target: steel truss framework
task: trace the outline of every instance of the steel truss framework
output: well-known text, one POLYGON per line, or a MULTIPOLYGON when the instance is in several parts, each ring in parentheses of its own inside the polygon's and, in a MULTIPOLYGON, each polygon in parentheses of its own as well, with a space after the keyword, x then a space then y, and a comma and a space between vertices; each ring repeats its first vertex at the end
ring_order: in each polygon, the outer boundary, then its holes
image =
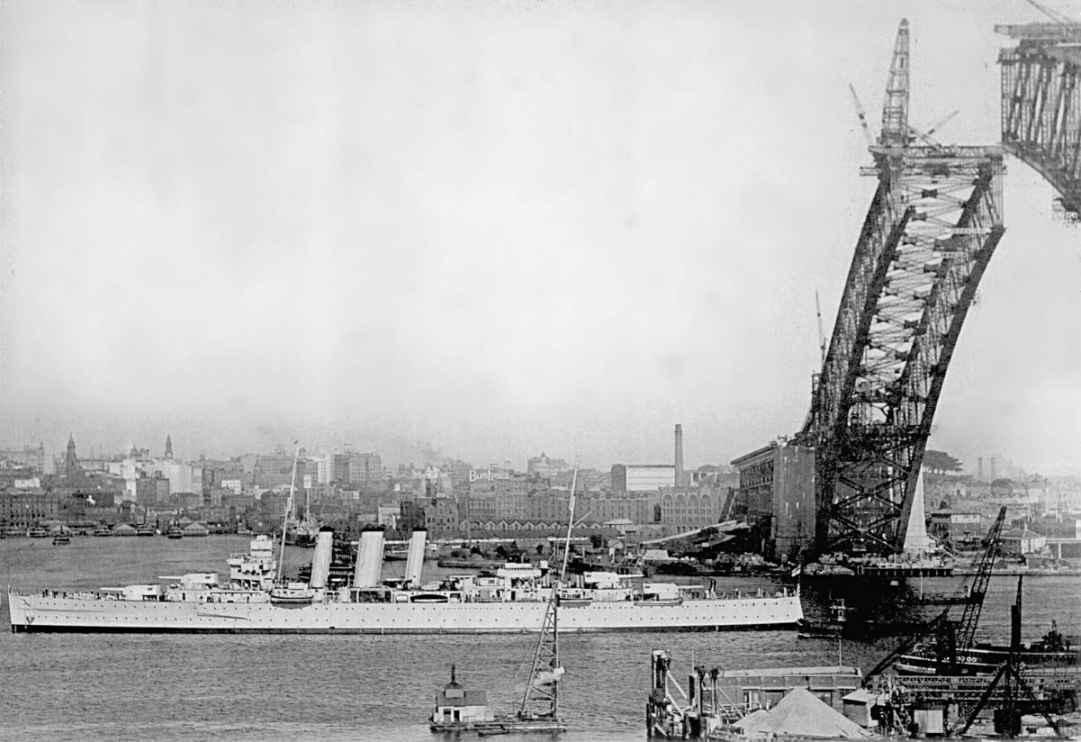
POLYGON ((1068 220, 1077 221, 1081 212, 1081 93, 1078 89, 1078 77, 1081 70, 1081 51, 1076 45, 1081 39, 1081 24, 1040 23, 1014 26, 996 26, 995 31, 1019 40, 1018 46, 1000 51, 1001 79, 1001 120, 1002 140, 1007 151, 1040 173, 1059 193, 1057 205, 1068 220))
POLYGON ((908 26, 903 20, 896 39, 878 143, 870 147, 875 165, 864 172, 878 177, 878 186, 857 242, 824 364, 815 384, 811 413, 796 441, 816 447, 816 552, 840 549, 891 552, 901 549, 925 446, 950 359, 981 277, 1003 233, 1002 208, 1003 153, 1000 147, 941 146, 908 125, 908 26))

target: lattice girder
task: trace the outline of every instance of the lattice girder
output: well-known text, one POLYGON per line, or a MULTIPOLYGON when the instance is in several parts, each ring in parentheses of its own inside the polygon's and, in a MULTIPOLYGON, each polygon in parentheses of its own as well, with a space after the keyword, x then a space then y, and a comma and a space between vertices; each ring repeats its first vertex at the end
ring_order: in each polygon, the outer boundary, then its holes
POLYGON ((1001 204, 1002 151, 993 147, 910 146, 873 148, 879 185, 853 260, 826 362, 820 376, 806 437, 815 440, 819 518, 816 535, 820 551, 858 540, 877 550, 897 550, 901 546, 919 467, 948 363, 983 269, 1002 233, 1001 204))
MULTIPOLYGON (((1081 54, 1075 38, 1064 43, 1062 38, 1027 38, 1023 38, 1017 47, 1001 50, 999 58, 1001 69, 1001 117, 1002 141, 1007 151, 1040 173, 1059 192, 1058 205, 1069 219, 1076 220, 1081 212, 1081 95, 1077 91, 1078 76, 1081 72, 1081 54)), ((1075 36, 1081 29, 1074 29, 1075 36)))

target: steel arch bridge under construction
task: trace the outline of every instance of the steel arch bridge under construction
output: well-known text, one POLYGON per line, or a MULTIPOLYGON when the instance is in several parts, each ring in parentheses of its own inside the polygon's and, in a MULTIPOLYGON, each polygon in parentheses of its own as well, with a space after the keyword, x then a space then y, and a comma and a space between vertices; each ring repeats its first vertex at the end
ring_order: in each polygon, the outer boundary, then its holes
POLYGON ((1076 218, 1081 211, 1081 59, 1081 25, 1062 22, 995 27, 1020 43, 1001 52, 1002 98, 1002 146, 945 146, 909 124, 909 28, 902 19, 894 46, 878 138, 872 139, 861 108, 859 113, 874 163, 860 172, 877 178, 877 188, 860 231, 830 339, 814 381, 810 411, 803 428, 791 438, 734 460, 741 473, 740 491, 767 480, 773 489, 769 541, 776 556, 793 558, 832 552, 894 553, 903 550, 913 506, 923 509, 917 493, 921 463, 949 364, 981 278, 1005 230, 1003 220, 1004 153, 1012 154, 1042 174, 1059 191, 1061 210, 1076 218))

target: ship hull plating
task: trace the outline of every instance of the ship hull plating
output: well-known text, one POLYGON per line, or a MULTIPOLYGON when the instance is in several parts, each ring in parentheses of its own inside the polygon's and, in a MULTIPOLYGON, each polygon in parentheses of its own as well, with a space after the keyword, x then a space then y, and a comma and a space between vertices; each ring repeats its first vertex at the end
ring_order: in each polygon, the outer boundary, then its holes
MULTIPOLYGON (((539 632, 545 608, 544 602, 414 604, 410 603, 324 603, 286 609, 266 603, 261 604, 107 600, 10 594, 8 603, 13 632, 196 633, 447 634, 503 634, 539 632)), ((560 633, 690 630, 763 629, 793 627, 802 616, 798 595, 775 597, 690 600, 678 605, 650 605, 643 601, 597 602, 560 611, 560 633)))

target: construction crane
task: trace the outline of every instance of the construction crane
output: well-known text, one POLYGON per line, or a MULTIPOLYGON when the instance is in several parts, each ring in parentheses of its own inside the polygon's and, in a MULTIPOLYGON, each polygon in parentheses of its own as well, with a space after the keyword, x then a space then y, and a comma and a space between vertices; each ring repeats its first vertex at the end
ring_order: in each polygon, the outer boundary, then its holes
MULTIPOLYGON (((963 658, 973 645, 976 629, 978 625, 987 589, 993 568, 998 555, 1000 538, 1007 510, 1003 505, 988 533, 985 543, 985 549, 972 584, 968 600, 965 605, 964 611, 956 633, 956 646, 957 657, 963 658)), ((956 661, 952 656, 950 661, 956 661)))
POLYGON ((944 652, 939 651, 939 664, 948 662, 951 672, 955 672, 959 657, 963 658, 973 643, 991 573, 998 553, 1000 537, 1006 514, 1006 507, 1002 506, 985 540, 985 549, 968 595, 961 621, 953 625, 949 620, 949 607, 911 636, 904 640, 865 675, 865 686, 869 685, 874 678, 893 665, 896 660, 906 654, 921 641, 934 634, 947 636, 948 657, 943 657, 944 652))
POLYGON ((1034 0, 1026 0, 1026 2, 1043 14, 1055 23, 1065 26, 1071 25, 1074 21, 1067 16, 1053 9, 1049 8, 1034 0))
POLYGON ((1021 646, 1021 622, 1023 577, 1018 577, 1016 600, 1011 608, 1011 635, 1009 652, 1006 661, 1000 666, 975 705, 963 716, 959 728, 952 730, 952 736, 964 737, 988 703, 997 686, 1003 685, 1003 704, 996 712, 996 721, 1005 727, 1007 737, 1019 735, 1021 724, 1021 711, 1017 701, 1026 700, 1042 715, 1059 738, 1066 738, 1059 724, 1048 711, 1046 701, 1042 701, 1022 675, 1022 667, 1019 657, 1021 646))
POLYGON ((936 617, 912 635, 901 642, 869 671, 864 676, 863 687, 869 687, 877 676, 892 666, 894 662, 907 653, 918 643, 930 633, 938 630, 948 623, 949 608, 946 608, 936 617))

